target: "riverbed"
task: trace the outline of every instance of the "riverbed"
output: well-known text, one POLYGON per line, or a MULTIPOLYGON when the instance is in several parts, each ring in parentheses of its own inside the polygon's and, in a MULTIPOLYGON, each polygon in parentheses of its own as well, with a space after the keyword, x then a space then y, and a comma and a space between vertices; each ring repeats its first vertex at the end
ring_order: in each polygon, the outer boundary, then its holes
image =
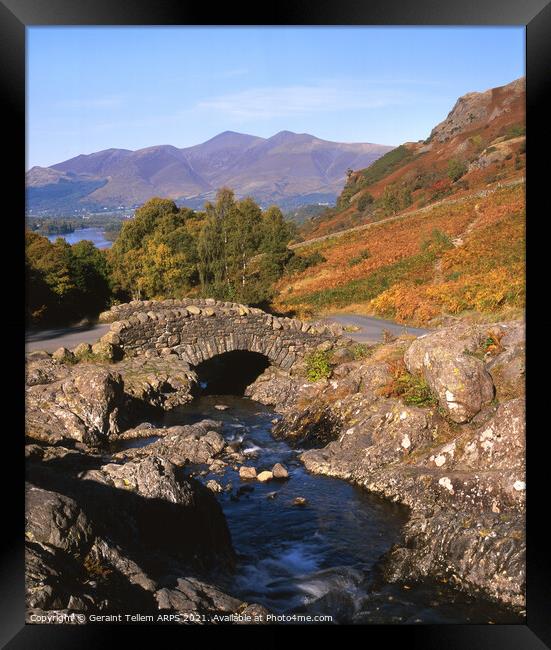
MULTIPOLYGON (((285 615, 293 622, 293 616, 330 616, 333 623, 517 623, 521 621, 507 610, 482 599, 473 599, 447 585, 428 581, 418 584, 388 584, 382 579, 377 564, 385 552, 400 539, 400 531, 408 516, 407 508, 388 502, 342 480, 309 474, 299 461, 300 451, 271 436, 272 423, 278 416, 268 407, 249 399, 225 395, 201 397, 166 414, 162 425, 189 424, 207 418, 223 421, 225 439, 239 446, 247 458, 246 465, 254 466, 258 471, 272 468, 277 461, 289 470, 289 480, 264 482, 240 480, 237 472, 229 466, 223 474, 209 473, 205 466, 187 466, 184 472, 204 482, 215 479, 225 490, 217 495, 227 520, 238 560, 234 573, 217 578, 222 588, 245 601, 260 603, 276 614, 285 615), (304 506, 292 505, 297 496, 306 500, 304 506), (228 410, 217 410, 214 405, 226 405, 228 410)), ((143 446, 157 438, 126 441, 125 446, 143 446)))

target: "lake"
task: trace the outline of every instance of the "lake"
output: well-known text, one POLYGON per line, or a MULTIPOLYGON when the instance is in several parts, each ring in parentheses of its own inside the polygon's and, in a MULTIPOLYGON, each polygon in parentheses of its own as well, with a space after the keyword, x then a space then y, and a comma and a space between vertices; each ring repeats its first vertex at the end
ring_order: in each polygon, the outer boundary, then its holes
POLYGON ((70 233, 52 235, 48 236, 49 241, 53 242, 58 238, 63 238, 70 244, 74 244, 80 241, 85 240, 92 241, 97 248, 103 249, 110 248, 113 242, 110 241, 105 238, 105 232, 101 228, 93 227, 88 228, 75 229, 74 232, 70 233))

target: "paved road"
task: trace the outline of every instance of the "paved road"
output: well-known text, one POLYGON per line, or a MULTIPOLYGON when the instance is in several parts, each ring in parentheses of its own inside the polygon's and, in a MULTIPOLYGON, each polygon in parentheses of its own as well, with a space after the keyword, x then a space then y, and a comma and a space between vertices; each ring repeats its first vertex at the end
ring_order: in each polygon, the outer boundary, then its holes
POLYGON ((90 326, 79 326, 36 331, 28 331, 26 334, 26 343, 25 345, 27 353, 34 350, 44 350, 49 352, 53 352, 61 347, 72 348, 83 342, 94 343, 104 334, 108 331, 110 324, 99 324, 90 326))
POLYGON ((387 320, 371 317, 349 314, 335 314, 327 317, 323 320, 337 322, 345 326, 353 326, 361 328, 357 331, 353 332, 346 332, 345 335, 360 342, 381 342, 383 339, 383 332, 386 330, 395 335, 407 333, 415 336, 419 336, 431 331, 427 329, 417 328, 397 324, 387 320))

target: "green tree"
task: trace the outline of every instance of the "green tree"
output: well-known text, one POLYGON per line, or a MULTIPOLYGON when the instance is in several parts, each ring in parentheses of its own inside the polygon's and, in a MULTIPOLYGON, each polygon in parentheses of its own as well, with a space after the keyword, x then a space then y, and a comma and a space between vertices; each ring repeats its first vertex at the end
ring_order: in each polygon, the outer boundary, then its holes
POLYGON ((113 250, 115 254, 123 254, 130 250, 140 248, 144 239, 154 231, 162 217, 170 214, 174 215, 178 213, 178 208, 172 200, 157 198, 152 198, 137 210, 133 219, 123 224, 121 231, 113 246, 113 250))
POLYGON ((364 192, 357 202, 357 207, 359 211, 364 212, 368 207, 374 203, 374 197, 368 192, 364 192))
POLYGON ((228 215, 228 237, 226 255, 228 262, 228 272, 230 276, 230 281, 234 287, 234 291, 238 296, 243 296, 246 290, 249 272, 249 263, 257 252, 261 239, 260 229, 262 216, 261 208, 250 198, 246 198, 235 205, 228 215))
POLYGON ((81 308, 88 315, 96 314, 107 306, 111 295, 110 276, 110 268, 105 254, 93 245, 92 241, 82 240, 71 247, 72 256, 71 265, 71 274, 82 299, 81 308))
POLYGON ((464 162, 457 159, 450 159, 448 165, 447 174, 451 181, 455 182, 461 178, 467 172, 467 168, 464 162))
POLYGON ((53 243, 38 234, 27 231, 26 240, 27 317, 31 323, 55 324, 67 323, 86 316, 95 315, 106 306, 110 298, 109 269, 104 254, 88 241, 83 241, 71 246, 63 239, 59 238, 53 243))

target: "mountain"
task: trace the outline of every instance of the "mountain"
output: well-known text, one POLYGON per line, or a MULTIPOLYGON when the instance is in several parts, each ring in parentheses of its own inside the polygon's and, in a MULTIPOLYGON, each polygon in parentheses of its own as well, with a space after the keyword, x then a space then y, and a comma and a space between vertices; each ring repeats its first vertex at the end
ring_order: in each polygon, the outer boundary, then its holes
POLYGON ((506 85, 481 92, 471 92, 459 98, 445 119, 434 127, 426 140, 417 142, 407 142, 393 149, 365 168, 357 168, 348 178, 337 203, 337 208, 307 222, 301 233, 306 240, 383 218, 391 210, 413 209, 454 194, 460 194, 468 188, 482 188, 490 183, 521 172, 514 167, 523 151, 525 136, 525 78, 520 78, 506 85), (449 168, 455 164, 456 174, 449 168))
POLYGON ((293 206, 320 201, 333 202, 343 186, 347 169, 366 166, 390 150, 390 146, 367 143, 339 143, 322 140, 311 135, 282 131, 267 139, 230 131, 225 131, 204 143, 181 149, 168 145, 155 146, 133 151, 122 149, 110 149, 87 155, 80 155, 47 168, 34 167, 26 173, 27 211, 98 209, 136 206, 154 196, 168 197, 192 207, 201 207, 205 200, 212 199, 219 187, 230 186, 238 197, 251 196, 262 204, 272 203, 293 206))

